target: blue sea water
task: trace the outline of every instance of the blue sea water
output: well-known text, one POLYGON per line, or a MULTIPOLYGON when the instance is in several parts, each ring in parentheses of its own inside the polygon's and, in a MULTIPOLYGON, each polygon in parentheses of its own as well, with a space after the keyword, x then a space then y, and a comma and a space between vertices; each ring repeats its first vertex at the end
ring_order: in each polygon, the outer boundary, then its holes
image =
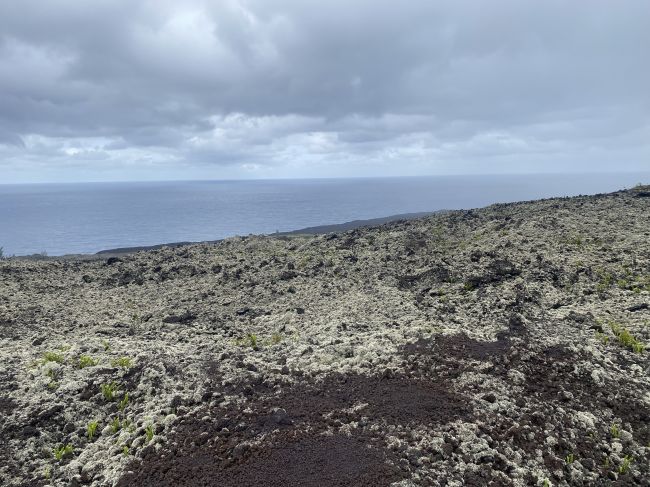
POLYGON ((169 242, 213 240, 230 236, 288 231, 313 226, 413 212, 480 207, 493 203, 612 191, 650 180, 650 174, 624 173, 620 174, 448 176, 384 178, 281 180, 205 181, 0 185, 0 243, 5 255, 23 255, 45 252, 49 255, 76 253, 91 253, 110 248, 152 245, 169 242))

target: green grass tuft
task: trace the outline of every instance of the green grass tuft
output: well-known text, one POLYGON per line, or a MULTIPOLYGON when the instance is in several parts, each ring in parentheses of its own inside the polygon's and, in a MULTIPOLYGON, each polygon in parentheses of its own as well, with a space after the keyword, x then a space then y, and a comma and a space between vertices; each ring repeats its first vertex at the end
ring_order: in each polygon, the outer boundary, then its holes
POLYGON ((97 365, 97 361, 91 357, 87 355, 81 355, 78 360, 78 367, 81 369, 97 365))
POLYGON ((621 325, 613 321, 610 321, 610 327, 612 331, 618 340, 622 345, 636 353, 643 353, 645 349, 645 345, 641 342, 635 337, 625 328, 621 325))
POLYGON ((129 396, 128 392, 124 394, 123 399, 119 402, 118 407, 119 411, 121 412, 125 411, 124 410, 127 406, 129 402, 129 396))
POLYGON ((62 445, 53 449, 53 454, 57 461, 60 461, 65 458, 72 455, 73 452, 73 448, 71 444, 65 444, 67 445, 62 445))
POLYGON ((614 281, 614 277, 611 273, 603 271, 596 271, 599 276, 599 281, 596 287, 597 293, 602 294, 613 285, 614 281))
POLYGON ((609 342, 609 337, 603 333, 596 331, 595 336, 605 345, 607 345, 609 342))
POLYGON ((58 363, 60 364, 64 362, 64 358, 62 354, 55 352, 45 352, 43 355, 43 361, 44 363, 53 362, 58 363))
POLYGON ((618 469, 619 474, 625 474, 629 471, 631 463, 633 459, 631 456, 626 455, 618 469))
POLYGON ((105 400, 110 402, 114 400, 115 396, 115 391, 116 393, 118 385, 114 382, 109 383, 102 384, 101 383, 100 388, 105 400))
POLYGON ((259 344, 258 342, 258 338, 255 334, 249 333, 243 338, 237 339, 236 342, 237 345, 242 347, 249 346, 254 349, 257 349, 259 344))
POLYGON ((111 361, 111 365, 115 367, 121 367, 127 369, 131 368, 132 366, 132 360, 128 357, 121 357, 111 361))
POLYGON ((97 421, 92 421, 88 423, 87 430, 87 436, 89 440, 92 440, 96 432, 97 428, 99 424, 97 421))
POLYGON ((150 424, 145 427, 145 432, 148 443, 149 442, 153 439, 155 431, 154 432, 154 428, 152 424, 150 424))

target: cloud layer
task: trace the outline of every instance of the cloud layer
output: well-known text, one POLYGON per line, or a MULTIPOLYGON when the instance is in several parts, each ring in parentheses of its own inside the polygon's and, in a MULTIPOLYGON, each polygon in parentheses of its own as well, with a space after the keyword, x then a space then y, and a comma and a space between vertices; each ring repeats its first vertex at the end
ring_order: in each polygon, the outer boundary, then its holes
POLYGON ((650 2, 572 1, 521 2, 517 0, 396 2, 388 0, 274 1, 64 0, 0 3, 0 171, 6 181, 255 177, 279 177, 561 171, 648 170, 650 161, 650 64, 646 59, 650 40, 650 2))

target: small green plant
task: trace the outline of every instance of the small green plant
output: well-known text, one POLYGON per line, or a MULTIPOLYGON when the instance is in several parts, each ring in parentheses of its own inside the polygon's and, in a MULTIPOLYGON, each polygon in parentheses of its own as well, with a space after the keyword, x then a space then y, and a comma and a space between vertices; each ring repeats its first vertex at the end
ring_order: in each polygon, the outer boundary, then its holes
POLYGON ((617 283, 618 287, 625 290, 629 290, 637 294, 644 290, 650 291, 650 275, 637 274, 633 273, 630 269, 626 268, 625 269, 626 274, 625 277, 618 280, 617 283))
POLYGON ((110 345, 108 341, 104 339, 104 340, 101 341, 101 343, 104 349, 104 351, 109 351, 110 349, 110 345))
POLYGON ((48 388, 53 391, 57 389, 59 385, 58 380, 60 374, 59 374, 53 369, 51 368, 47 370, 46 374, 47 376, 50 380, 47 385, 48 388))
POLYGON ((49 466, 46 466, 43 473, 44 477, 46 480, 50 480, 51 478, 51 466, 47 465, 49 466))
POLYGON ((131 334, 136 334, 143 322, 143 318, 136 305, 132 300, 127 300, 126 306, 131 312, 131 323, 129 327, 131 334))
POLYGON ((544 479, 542 485, 542 487, 551 487, 551 484, 549 480, 548 479, 544 479))
POLYGON ((281 342, 282 341, 282 337, 280 333, 275 332, 275 333, 272 334, 270 341, 272 345, 275 345, 281 342))
POLYGON ((62 354, 55 352, 45 352, 43 355, 43 361, 44 363, 53 362, 58 363, 62 363, 64 362, 64 358, 62 354))
POLYGON ((575 459, 575 455, 572 453, 571 453, 567 455, 565 459, 567 464, 571 464, 574 463, 575 459))
POLYGON ((258 345, 257 338, 257 336, 249 333, 247 336, 246 336, 250 345, 253 349, 256 349, 258 345))
POLYGON ((81 355, 78 360, 78 367, 81 369, 97 365, 97 361, 91 357, 87 355, 81 355))
POLYGON ((97 421, 92 421, 88 423, 87 428, 87 436, 89 440, 92 440, 96 432, 97 428, 99 424, 97 421))
POLYGON ((464 291, 468 292, 474 290, 475 286, 471 283, 470 282, 466 282, 463 287, 464 291))
POLYGON ((633 459, 633 458, 627 455, 626 455, 618 469, 619 474, 625 474, 629 471, 631 463, 633 459))
POLYGON ((72 455, 73 451, 73 448, 71 444, 65 444, 67 445, 62 445, 53 449, 53 454, 56 460, 60 461, 66 457, 72 455))
POLYGON ((126 445, 124 445, 122 451, 122 452, 124 456, 128 456, 130 451, 128 446, 126 445))
POLYGON ((120 421, 118 417, 115 417, 110 426, 111 428, 111 432, 114 434, 118 432, 121 428, 121 426, 120 421))
POLYGON ((115 367, 121 367, 127 369, 131 368, 132 366, 132 362, 130 358, 128 357, 120 357, 111 361, 111 365, 115 367))
POLYGON ((610 428, 610 432, 612 437, 615 438, 619 438, 620 436, 620 430, 617 424, 613 423, 610 428))
POLYGON ((580 246, 584 243, 583 239, 581 235, 575 235, 567 239, 567 243, 572 244, 570 245, 580 246))
POLYGON ((109 383, 102 384, 101 383, 100 388, 105 400, 110 402, 114 400, 115 396, 115 391, 116 393, 118 385, 114 382, 109 383))
POLYGON ((145 432, 148 443, 149 442, 153 439, 154 433, 154 428, 152 424, 150 424, 145 427, 145 432))
POLYGON ((129 392, 125 393, 122 399, 119 403, 118 406, 119 411, 121 412, 125 411, 124 410, 127 406, 129 402, 129 395, 128 393, 129 392))
POLYGON ((122 428, 123 428, 132 433, 136 431, 136 425, 132 421, 125 417, 122 422, 122 428))
POLYGON ((298 261, 297 267, 302 270, 306 268, 309 264, 310 260, 310 256, 305 256, 298 261))
POLYGON ((620 343, 631 350, 636 353, 643 353, 645 349, 645 345, 632 335, 628 330, 618 323, 610 320, 610 327, 612 331, 620 343))
POLYGON ((599 281, 596 288, 598 293, 601 294, 603 293, 612 286, 614 281, 614 277, 611 273, 603 271, 598 271, 599 281))
POLYGON ((596 338, 600 340, 604 345, 607 345, 609 342, 609 337, 603 333, 596 331, 595 336, 596 334, 596 338))

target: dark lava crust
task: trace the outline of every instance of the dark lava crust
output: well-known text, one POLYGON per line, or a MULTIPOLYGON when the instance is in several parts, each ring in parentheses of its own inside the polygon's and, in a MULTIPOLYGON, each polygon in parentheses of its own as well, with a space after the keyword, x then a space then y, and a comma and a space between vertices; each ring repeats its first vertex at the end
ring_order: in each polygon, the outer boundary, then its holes
MULTIPOLYGON (((466 399, 448 390, 442 382, 396 374, 386 374, 375 376, 333 374, 315 382, 300 382, 296 385, 285 387, 276 396, 247 390, 248 396, 244 403, 199 412, 181 420, 172 441, 175 447, 156 452, 151 449, 144 452, 142 462, 132 465, 133 471, 122 478, 119 485, 203 485, 216 486, 287 485, 385 486, 408 476, 408 469, 400 468, 399 456, 386 447, 385 428, 390 425, 447 423, 471 412, 466 399)), ((245 392, 241 385, 228 393, 233 394, 245 392)))

